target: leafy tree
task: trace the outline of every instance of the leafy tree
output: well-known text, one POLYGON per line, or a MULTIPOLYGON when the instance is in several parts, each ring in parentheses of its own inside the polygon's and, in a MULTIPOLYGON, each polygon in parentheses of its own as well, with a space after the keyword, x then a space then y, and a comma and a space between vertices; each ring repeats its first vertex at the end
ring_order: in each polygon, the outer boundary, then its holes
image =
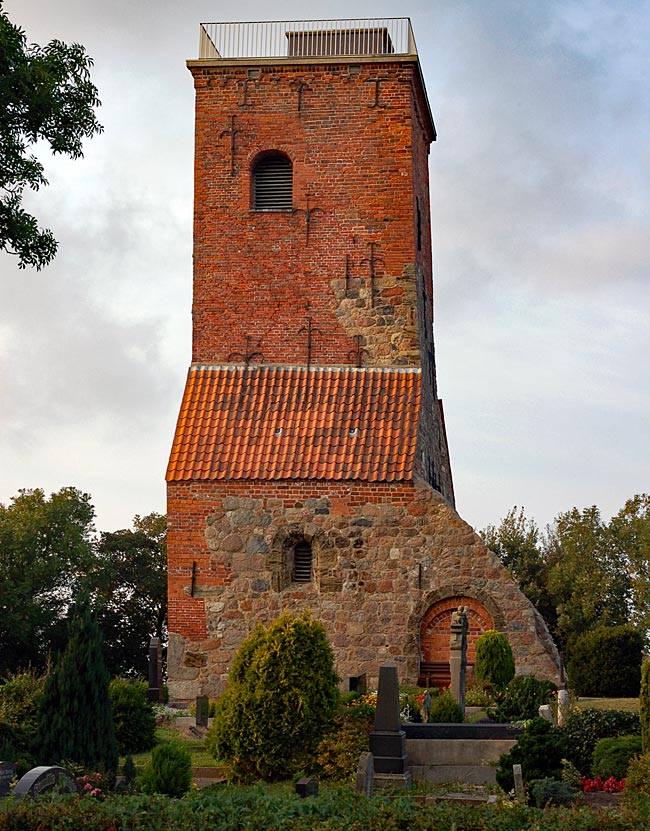
POLYGON ((650 628, 650 494, 639 494, 626 501, 625 505, 611 520, 608 528, 614 555, 627 569, 630 585, 630 591, 633 622, 646 633, 650 628))
POLYGON ((0 675, 30 665, 41 670, 45 667, 49 654, 62 650, 66 641, 66 615, 71 602, 78 592, 94 560, 94 511, 89 495, 68 486, 47 497, 41 489, 23 490, 6 505, 0 504, 0 648, 0 675))
POLYGON ((547 589, 558 613, 554 634, 563 650, 576 637, 599 626, 614 626, 626 624, 629 618, 630 580, 626 563, 612 543, 611 534, 597 507, 593 506, 580 511, 575 508, 558 516, 546 542, 546 557, 548 570, 547 589))
POLYGON ((62 153, 73 159, 82 157, 82 141, 102 131, 93 110, 100 104, 96 88, 90 80, 91 59, 80 44, 67 45, 55 39, 44 47, 27 43, 25 33, 9 21, 0 1, 0 247, 10 253, 17 255, 19 267, 34 266, 39 270, 55 257, 57 243, 50 231, 39 229, 36 219, 22 208, 22 198, 25 187, 35 190, 47 183, 42 165, 27 149, 40 140, 45 141, 53 153, 62 153))
POLYGON ((93 570, 89 575, 89 584, 97 595, 99 603, 98 620, 104 634, 106 660, 112 675, 141 675, 147 673, 148 645, 151 637, 156 636, 164 640, 166 635, 167 593, 166 548, 166 517, 153 513, 143 517, 135 516, 134 529, 103 533, 98 544, 98 556, 93 570))
POLYGON ((334 670, 333 653, 322 625, 307 616, 300 618, 285 613, 265 629, 260 624, 241 646, 232 662, 227 690, 218 701, 218 711, 208 737, 206 746, 215 758, 228 763, 231 777, 240 780, 264 779, 269 780, 287 779, 314 763, 318 744, 331 724, 338 702, 338 679, 334 670))
POLYGON ((514 506, 502 520, 498 526, 490 525, 480 532, 486 546, 496 553, 521 590, 536 607, 551 629, 556 625, 556 610, 547 590, 547 569, 545 553, 543 548, 539 530, 534 520, 528 519, 525 515, 524 509, 514 506))
POLYGON ((118 756, 109 695, 110 678, 104 661, 101 632, 92 613, 89 599, 86 594, 73 610, 71 617, 70 638, 63 656, 48 677, 40 707, 39 720, 39 749, 43 761, 49 763, 72 760, 88 768, 113 772, 117 769, 118 756))

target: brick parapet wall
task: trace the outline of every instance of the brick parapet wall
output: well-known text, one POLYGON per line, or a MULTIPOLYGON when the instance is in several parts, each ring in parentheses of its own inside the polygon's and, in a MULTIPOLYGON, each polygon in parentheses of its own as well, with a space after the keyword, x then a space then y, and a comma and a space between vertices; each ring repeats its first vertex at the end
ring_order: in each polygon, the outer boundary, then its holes
POLYGON ((423 484, 291 481, 284 482, 174 483, 169 485, 170 630, 169 671, 171 695, 186 700, 199 693, 217 694, 224 688, 232 656, 258 620, 266 623, 286 609, 298 614, 308 608, 326 626, 342 679, 365 672, 373 684, 382 661, 396 661, 402 680, 416 682, 419 669, 419 626, 429 607, 443 596, 467 595, 496 611, 515 653, 518 671, 560 679, 559 656, 529 601, 520 593, 494 554, 485 549, 478 537, 440 496, 423 484), (308 584, 287 583, 282 571, 283 550, 299 536, 310 540, 314 553, 314 581, 308 584), (197 562, 195 596, 190 598, 191 560, 197 562), (198 507, 189 515, 179 509, 188 499, 198 507))

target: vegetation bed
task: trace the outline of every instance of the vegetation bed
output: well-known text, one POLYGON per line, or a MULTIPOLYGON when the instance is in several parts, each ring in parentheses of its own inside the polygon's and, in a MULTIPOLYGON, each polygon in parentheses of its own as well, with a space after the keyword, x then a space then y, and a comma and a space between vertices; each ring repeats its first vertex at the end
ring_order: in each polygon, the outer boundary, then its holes
POLYGON ((289 786, 271 788, 260 786, 247 787, 217 786, 177 799, 154 795, 111 797, 102 802, 87 798, 64 796, 19 801, 12 798, 0 802, 0 831, 35 831, 43 829, 62 831, 114 831, 119 828, 134 831, 304 831, 474 831, 625 831, 634 831, 646 827, 650 816, 650 802, 643 798, 633 804, 626 804, 615 810, 595 811, 587 807, 568 809, 561 808, 541 810, 506 801, 492 805, 469 806, 444 803, 420 805, 410 794, 380 795, 368 799, 355 793, 351 788, 326 788, 317 798, 300 799, 289 786))

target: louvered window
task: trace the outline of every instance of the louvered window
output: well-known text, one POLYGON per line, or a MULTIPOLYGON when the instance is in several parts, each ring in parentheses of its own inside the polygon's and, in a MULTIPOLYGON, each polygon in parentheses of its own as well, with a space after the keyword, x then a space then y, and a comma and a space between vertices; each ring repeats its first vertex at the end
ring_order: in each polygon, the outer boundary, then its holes
POLYGON ((290 210, 292 206, 292 164, 289 158, 283 154, 275 152, 264 154, 257 162, 253 170, 253 209, 258 210, 290 210))
POLYGON ((296 544, 294 551, 293 582, 310 582, 312 578, 312 554, 311 545, 304 540, 296 544))

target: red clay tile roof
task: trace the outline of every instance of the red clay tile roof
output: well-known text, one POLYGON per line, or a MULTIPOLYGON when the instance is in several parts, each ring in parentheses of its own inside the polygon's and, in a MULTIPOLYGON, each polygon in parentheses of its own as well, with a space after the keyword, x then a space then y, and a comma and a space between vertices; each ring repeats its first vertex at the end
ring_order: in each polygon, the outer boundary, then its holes
POLYGON ((368 368, 244 366, 193 365, 189 371, 166 476, 167 481, 225 479, 309 479, 389 481, 411 480, 420 400, 420 370, 415 368, 368 368))

